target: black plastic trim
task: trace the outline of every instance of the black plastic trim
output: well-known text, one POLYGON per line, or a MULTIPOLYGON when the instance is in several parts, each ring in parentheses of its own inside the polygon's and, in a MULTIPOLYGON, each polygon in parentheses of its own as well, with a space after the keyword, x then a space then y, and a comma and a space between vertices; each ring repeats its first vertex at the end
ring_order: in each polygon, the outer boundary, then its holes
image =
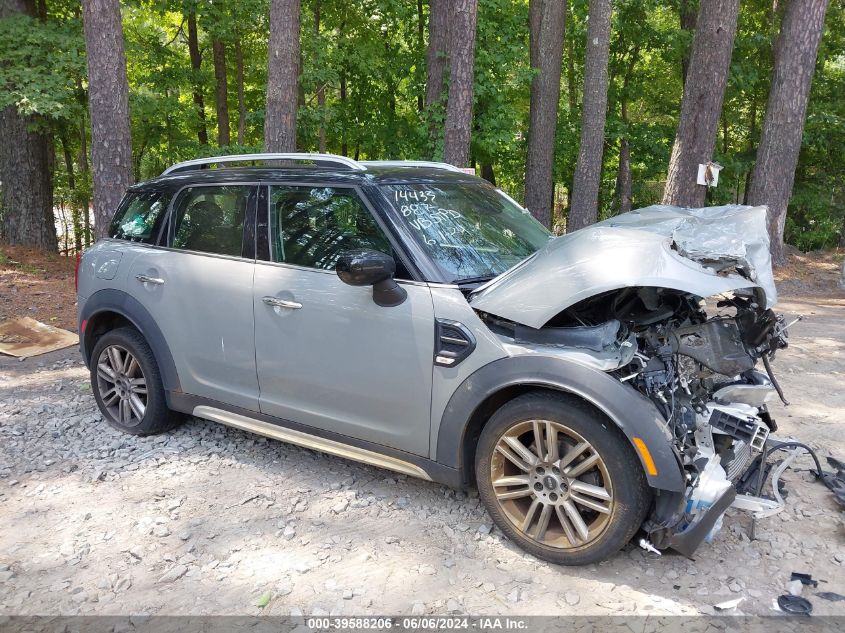
POLYGON ((434 365, 446 367, 455 367, 472 354, 476 347, 476 339, 470 330, 462 322, 446 319, 436 318, 435 326, 434 365), (462 348, 458 353, 443 349, 444 342, 450 342, 462 348), (462 335, 462 339, 447 337, 446 328, 456 329, 462 335), (451 363, 444 360, 437 360, 440 358, 450 359, 451 363))
POLYGON ((105 312, 114 312, 129 320, 143 336, 153 351, 166 391, 181 392, 181 385, 173 358, 163 334, 153 318, 140 302, 125 292, 113 289, 104 289, 96 292, 87 299, 79 312, 80 349, 86 366, 90 367, 89 348, 86 342, 86 338, 97 316, 105 312), (86 332, 82 331, 81 325, 82 321, 88 321, 86 332))
POLYGON ((256 213, 256 236, 255 259, 259 261, 271 261, 270 253, 269 234, 269 187, 265 184, 260 185, 256 213))
POLYGON ((690 558, 701 543, 711 531, 716 522, 731 505, 737 496, 736 489, 731 485, 714 504, 709 507, 703 516, 694 524, 683 532, 675 534, 669 539, 667 546, 690 558))
POLYGON ((260 187, 254 187, 249 195, 243 226, 242 247, 242 257, 246 259, 256 260, 256 213, 260 187))
MULTIPOLYGON (((643 467, 649 485, 654 488, 679 492, 686 488, 679 458, 665 429, 665 421, 653 403, 629 386, 598 370, 565 359, 531 355, 504 358, 485 365, 467 378, 454 392, 444 411, 438 432, 435 460, 443 465, 462 471, 471 471, 473 465, 464 463, 464 443, 468 441, 467 428, 479 406, 496 393, 508 387, 523 386, 551 389, 571 393, 584 399, 607 415, 626 436, 630 440, 635 437, 641 438, 649 450, 657 471, 656 475, 649 474, 643 462, 643 467)), ((641 462, 643 457, 635 450, 641 462)))
POLYGON ((463 485, 462 478, 457 470, 417 455, 364 440, 306 425, 285 419, 238 407, 207 398, 179 392, 170 392, 168 396, 168 406, 175 411, 191 414, 195 407, 203 405, 212 407, 286 428, 310 434, 321 438, 335 441, 384 455, 394 457, 418 466, 427 473, 433 482, 460 489, 463 485))

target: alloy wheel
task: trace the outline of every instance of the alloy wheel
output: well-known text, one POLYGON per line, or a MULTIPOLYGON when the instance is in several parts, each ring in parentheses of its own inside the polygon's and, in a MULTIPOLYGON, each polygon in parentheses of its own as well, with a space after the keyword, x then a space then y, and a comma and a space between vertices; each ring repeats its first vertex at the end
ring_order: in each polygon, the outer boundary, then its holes
POLYGON ((615 507, 612 484, 605 462, 595 448, 579 434, 561 423, 548 420, 528 420, 514 425, 499 438, 491 462, 491 480, 496 500, 505 517, 526 537, 542 545, 567 550, 581 549, 598 540, 608 526, 615 507))
POLYGON ((102 350, 97 363, 97 374, 98 390, 103 406, 114 421, 125 427, 134 427, 142 422, 146 409, 148 396, 147 382, 141 367, 134 355, 120 345, 110 345, 102 350))

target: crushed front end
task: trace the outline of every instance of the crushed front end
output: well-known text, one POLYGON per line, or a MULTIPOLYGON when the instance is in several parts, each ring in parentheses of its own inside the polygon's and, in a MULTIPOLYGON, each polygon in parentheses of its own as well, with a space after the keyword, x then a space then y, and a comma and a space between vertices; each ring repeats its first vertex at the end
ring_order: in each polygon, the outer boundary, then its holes
POLYGON ((722 514, 736 499, 736 485, 766 448, 769 434, 777 428, 767 406, 778 397, 778 386, 769 361, 788 343, 783 317, 762 305, 754 294, 735 293, 705 300, 679 291, 649 288, 630 288, 591 299, 568 310, 566 315, 581 322, 615 320, 620 323, 621 336, 628 341, 633 335, 636 349, 630 362, 613 371, 614 375, 650 399, 665 420, 683 467, 687 485, 685 494, 659 496, 653 514, 643 527, 657 549, 670 547, 688 555, 720 526, 722 514), (767 369, 762 373, 757 367, 758 361, 767 369))
POLYGON ((736 206, 696 209, 656 206, 625 214, 557 239, 530 259, 474 292, 470 303, 494 331, 513 343, 537 353, 561 355, 611 375, 653 402, 672 442, 687 486, 682 492, 655 491, 654 509, 643 525, 645 548, 672 548, 688 556, 719 527, 725 511, 733 505, 747 510, 773 509, 764 499, 736 493, 739 484, 775 439, 769 435, 777 429, 768 405, 783 395, 770 366, 776 352, 787 346, 787 327, 782 316, 771 310, 777 299, 769 256, 765 208, 736 206))

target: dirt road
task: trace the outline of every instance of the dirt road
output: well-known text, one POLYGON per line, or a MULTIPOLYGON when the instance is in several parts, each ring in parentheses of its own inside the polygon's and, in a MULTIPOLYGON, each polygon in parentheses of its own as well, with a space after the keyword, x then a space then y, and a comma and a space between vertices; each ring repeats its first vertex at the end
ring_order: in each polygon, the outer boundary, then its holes
MULTIPOLYGON (((822 484, 811 482, 805 457, 785 477, 789 494, 785 512, 757 524, 756 541, 749 540, 750 518, 732 510, 714 542, 701 547, 694 562, 669 552, 660 557, 631 546, 606 563, 580 568, 558 568, 525 555, 492 527, 474 492, 464 493, 196 420, 165 436, 140 438, 119 434, 101 421, 76 349, 22 361, 0 357, 0 614, 296 614, 300 613, 673 614, 713 613, 713 604, 744 596, 740 612, 767 615, 795 570, 829 581, 817 589, 845 594, 845 535, 841 510, 822 484), (268 591, 271 598, 263 611, 254 605, 268 591)), ((774 408, 783 434, 845 459, 845 299, 782 299, 781 310, 809 317, 794 327, 790 349, 780 353, 775 366, 793 406, 774 408)), ((815 590, 804 588, 817 614, 845 614, 845 605, 813 597, 815 590)))

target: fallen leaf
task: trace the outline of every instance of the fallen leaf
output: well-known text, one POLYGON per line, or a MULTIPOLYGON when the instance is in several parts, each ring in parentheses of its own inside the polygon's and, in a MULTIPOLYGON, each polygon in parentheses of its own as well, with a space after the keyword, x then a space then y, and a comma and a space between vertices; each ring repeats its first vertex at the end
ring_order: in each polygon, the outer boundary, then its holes
POLYGON ((255 606, 262 609, 267 606, 272 598, 272 594, 269 590, 259 597, 255 604, 255 606))

